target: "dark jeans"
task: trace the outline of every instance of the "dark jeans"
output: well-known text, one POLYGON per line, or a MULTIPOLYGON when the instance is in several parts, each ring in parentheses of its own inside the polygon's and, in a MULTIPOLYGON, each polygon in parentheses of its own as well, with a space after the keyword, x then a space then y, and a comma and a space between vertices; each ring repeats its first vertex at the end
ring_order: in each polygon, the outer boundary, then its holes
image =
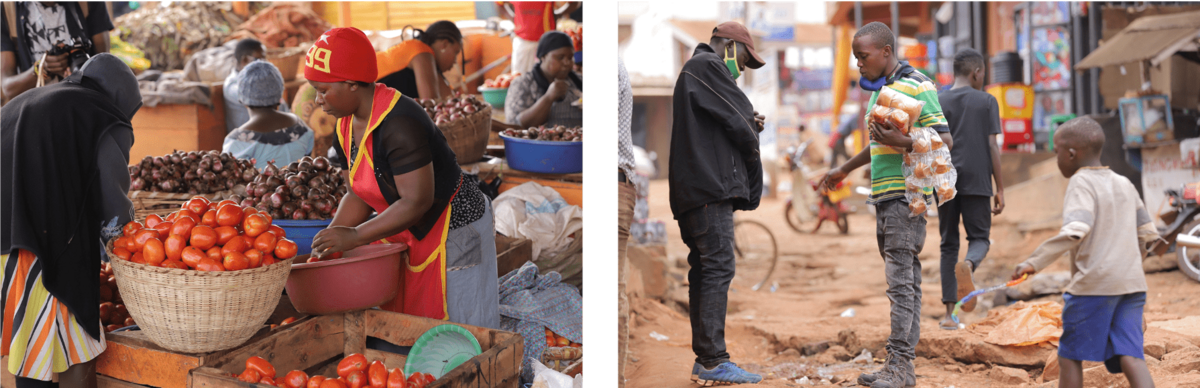
POLYGON ((942 300, 945 304, 958 302, 957 291, 957 280, 955 274, 955 266, 958 262, 960 243, 959 227, 960 219, 966 231, 968 244, 966 259, 973 264, 972 270, 977 269, 988 253, 990 246, 989 240, 991 221, 991 196, 960 195, 938 208, 941 242, 940 246, 941 254, 940 267, 942 291, 942 300))
POLYGON ((920 337, 921 281, 921 264, 917 257, 924 245, 926 233, 925 228, 927 223, 924 217, 910 217, 910 211, 905 200, 891 200, 876 204, 877 213, 877 239, 880 252, 885 262, 885 270, 888 287, 886 293, 891 303, 891 332, 885 347, 889 355, 898 357, 905 360, 913 360, 915 356, 915 348, 920 337))
POLYGON ((697 356, 696 361, 706 368, 712 368, 729 360, 724 337, 729 285, 735 273, 735 257, 733 247, 733 210, 731 202, 724 201, 706 205, 686 212, 679 220, 682 239, 689 249, 688 262, 691 267, 688 274, 690 318, 692 333, 692 349, 697 356))

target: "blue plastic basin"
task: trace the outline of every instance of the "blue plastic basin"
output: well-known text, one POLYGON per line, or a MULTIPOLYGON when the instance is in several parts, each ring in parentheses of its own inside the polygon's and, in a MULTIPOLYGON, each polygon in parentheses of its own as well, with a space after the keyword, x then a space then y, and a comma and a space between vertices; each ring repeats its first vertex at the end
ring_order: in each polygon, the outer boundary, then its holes
POLYGON ((311 249, 312 241, 316 234, 329 226, 332 220, 274 220, 273 224, 279 226, 285 230, 287 238, 295 242, 297 246, 297 256, 311 253, 311 249))
POLYGON ((583 142, 573 142, 530 140, 500 135, 505 144, 505 154, 509 167, 517 170, 537 173, 558 174, 569 174, 582 172, 583 142))

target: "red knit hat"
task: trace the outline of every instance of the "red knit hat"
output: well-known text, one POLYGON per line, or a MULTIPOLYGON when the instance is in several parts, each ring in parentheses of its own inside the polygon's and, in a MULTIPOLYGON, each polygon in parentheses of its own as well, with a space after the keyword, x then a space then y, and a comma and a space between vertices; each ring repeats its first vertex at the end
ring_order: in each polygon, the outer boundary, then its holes
POLYGON ((352 27, 345 28, 333 28, 321 35, 307 53, 304 72, 305 78, 310 81, 324 82, 358 81, 372 83, 377 80, 377 67, 374 48, 364 33, 359 29, 352 27))

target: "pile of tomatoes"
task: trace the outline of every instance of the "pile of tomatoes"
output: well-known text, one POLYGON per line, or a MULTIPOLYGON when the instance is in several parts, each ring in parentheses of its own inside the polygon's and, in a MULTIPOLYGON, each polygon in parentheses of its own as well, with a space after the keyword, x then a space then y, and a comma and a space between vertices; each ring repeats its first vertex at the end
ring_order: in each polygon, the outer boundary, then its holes
POLYGON ((369 362, 362 354, 351 354, 340 361, 337 367, 338 378, 328 378, 320 375, 310 377, 302 371, 294 370, 277 379, 276 370, 267 360, 257 356, 251 357, 246 361, 246 367, 242 374, 236 376, 240 381, 275 386, 282 388, 423 388, 436 379, 431 375, 418 372, 406 377, 400 368, 388 370, 381 361, 369 362))
POLYGON ((549 328, 545 328, 545 334, 547 347, 570 347, 581 348, 583 344, 579 343, 574 343, 564 337, 553 332, 549 328))
POLYGON ((483 86, 487 88, 496 88, 501 89, 508 88, 513 80, 521 75, 521 73, 508 73, 502 74, 493 80, 494 79, 486 79, 483 86))
POLYGON ((111 265, 107 263, 102 263, 99 279, 99 291, 100 299, 99 314, 106 333, 123 327, 135 325, 136 324, 129 314, 118 290, 112 270, 111 265))
POLYGON ((286 233, 281 227, 273 225, 271 216, 250 207, 243 207, 230 200, 213 203, 201 196, 196 196, 185 203, 181 210, 171 213, 164 218, 154 215, 148 216, 144 223, 133 221, 124 226, 122 237, 117 238, 113 245, 113 253, 120 259, 158 267, 205 271, 235 271, 268 266, 295 256, 297 252, 297 245, 286 237, 286 233))

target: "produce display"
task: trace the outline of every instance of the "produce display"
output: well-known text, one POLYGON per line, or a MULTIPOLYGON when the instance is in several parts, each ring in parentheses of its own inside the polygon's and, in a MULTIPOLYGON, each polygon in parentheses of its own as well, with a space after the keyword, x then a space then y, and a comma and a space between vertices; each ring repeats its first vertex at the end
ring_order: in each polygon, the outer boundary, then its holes
POLYGON ((361 354, 350 354, 339 362, 337 368, 338 377, 332 378, 318 375, 309 377, 304 371, 294 370, 280 376, 274 366, 267 360, 257 356, 247 358, 245 370, 240 374, 232 376, 243 382, 272 385, 282 388, 422 388, 437 380, 431 375, 418 372, 408 376, 399 368, 389 370, 382 362, 376 361, 368 363, 366 357, 361 354))
POLYGON ((199 195, 186 202, 180 210, 161 218, 157 215, 149 215, 144 222, 132 221, 124 226, 123 235, 114 241, 112 253, 119 259, 158 267, 205 271, 236 271, 268 266, 295 256, 299 247, 286 237, 286 232, 278 226, 272 225, 272 217, 251 207, 243 207, 231 200, 214 203, 199 195))
POLYGON ((573 29, 567 29, 563 32, 568 35, 571 39, 574 47, 574 51, 578 52, 582 51, 582 26, 578 26, 573 29))
POLYGON ((547 327, 545 330, 546 344, 548 348, 561 347, 570 347, 581 348, 583 344, 579 343, 574 343, 564 337, 555 333, 547 327))
POLYGON ((165 6, 146 6, 116 18, 112 24, 118 28, 113 32, 118 34, 120 39, 143 51, 151 69, 165 71, 182 69, 193 54, 205 49, 219 46, 227 41, 233 27, 242 24, 244 20, 233 12, 230 2, 172 2, 165 6))
POLYGON ((311 10, 308 6, 297 4, 280 3, 267 7, 237 27, 237 30, 230 35, 227 40, 250 38, 258 39, 268 48, 298 47, 301 43, 314 41, 323 33, 333 27, 311 10))
POLYGON ((582 127, 568 127, 560 125, 553 127, 547 127, 543 126, 535 127, 531 127, 525 130, 515 129, 507 129, 501 132, 502 135, 518 138, 532 140, 572 142, 582 142, 583 138, 582 127))
POLYGON ((105 332, 110 332, 123 327, 135 325, 136 324, 129 314, 127 309, 123 302, 117 286, 111 265, 107 263, 103 263, 99 277, 99 290, 100 300, 99 311, 101 323, 105 325, 103 328, 105 332))
POLYGON ((232 189, 239 184, 250 182, 260 173, 254 168, 254 161, 234 158, 231 154, 214 151, 200 152, 193 151, 189 152, 177 151, 167 155, 155 157, 146 156, 139 164, 128 166, 131 182, 130 191, 144 190, 154 192, 198 194, 208 194, 232 189))
POLYGON ((479 100, 473 95, 467 95, 464 97, 454 97, 440 103, 432 99, 422 99, 418 101, 425 109, 426 113, 435 120, 435 124, 440 125, 456 121, 484 109, 486 104, 479 100))
POLYGON ((271 162, 246 187, 245 196, 235 195, 229 197, 241 206, 253 208, 276 219, 305 220, 323 220, 332 218, 343 196, 349 191, 340 168, 334 166, 327 158, 306 156, 280 169, 271 162))
POLYGON ((485 80, 483 86, 487 88, 497 88, 501 89, 508 88, 513 80, 522 74, 518 72, 516 73, 508 73, 502 74, 498 76, 494 79, 489 79, 485 80))

